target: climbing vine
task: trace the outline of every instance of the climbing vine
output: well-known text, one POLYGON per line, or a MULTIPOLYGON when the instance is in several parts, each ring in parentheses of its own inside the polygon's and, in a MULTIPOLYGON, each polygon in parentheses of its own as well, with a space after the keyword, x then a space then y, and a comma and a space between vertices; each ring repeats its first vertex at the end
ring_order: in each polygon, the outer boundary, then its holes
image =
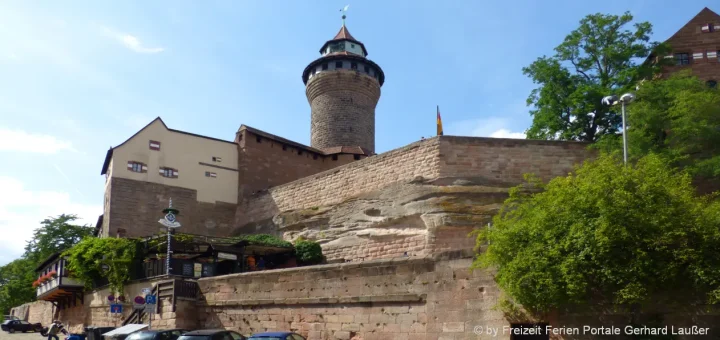
POLYGON ((139 244, 136 240, 120 238, 103 238, 87 237, 62 254, 68 261, 68 267, 72 276, 84 282, 87 289, 92 289, 95 282, 104 278, 108 280, 111 292, 123 294, 125 283, 130 280, 134 265, 137 261, 138 249, 139 244))

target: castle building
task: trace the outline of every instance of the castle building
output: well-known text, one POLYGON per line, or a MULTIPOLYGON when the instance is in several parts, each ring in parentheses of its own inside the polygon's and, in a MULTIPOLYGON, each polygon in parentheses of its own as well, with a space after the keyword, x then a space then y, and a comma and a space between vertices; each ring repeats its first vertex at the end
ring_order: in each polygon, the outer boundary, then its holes
POLYGON ((589 155, 584 143, 443 136, 425 139, 382 154, 375 154, 375 111, 386 76, 379 65, 369 59, 367 47, 353 36, 343 22, 338 34, 321 45, 319 58, 309 63, 302 73, 311 114, 311 145, 307 146, 242 124, 232 141, 202 136, 169 128, 159 117, 124 142, 108 150, 101 173, 106 176, 104 211, 96 226, 96 234, 105 237, 144 237, 163 232, 164 227, 158 223, 160 213, 172 198, 173 207, 179 209, 182 232, 210 236, 229 236, 258 233, 274 234, 291 241, 299 237, 320 242, 327 260, 359 260, 403 256, 416 256, 446 250, 472 250, 475 242, 466 236, 475 228, 487 225, 512 186, 521 183, 525 173, 534 173, 544 179, 564 175, 589 155))
POLYGON ((375 109, 385 77, 380 66, 368 59, 365 45, 353 37, 344 24, 335 37, 322 45, 319 58, 311 62, 302 73, 311 110, 311 147, 241 124, 233 142, 168 128, 159 116, 124 142, 108 150, 101 172, 106 178, 104 213, 99 217, 96 227, 96 235, 129 237, 148 236, 158 232, 157 215, 171 197, 186 219, 184 231, 215 235, 226 235, 232 231, 237 203, 263 190, 371 156, 375 149, 375 109))
MULTIPOLYGON (((671 52, 662 57, 672 60, 672 63, 664 68, 663 75, 666 76, 681 70, 690 69, 694 75, 706 82, 708 86, 715 87, 720 79, 720 15, 706 7, 668 39, 664 42, 670 46, 671 52)), ((650 59, 654 59, 658 56, 652 55, 650 59)))

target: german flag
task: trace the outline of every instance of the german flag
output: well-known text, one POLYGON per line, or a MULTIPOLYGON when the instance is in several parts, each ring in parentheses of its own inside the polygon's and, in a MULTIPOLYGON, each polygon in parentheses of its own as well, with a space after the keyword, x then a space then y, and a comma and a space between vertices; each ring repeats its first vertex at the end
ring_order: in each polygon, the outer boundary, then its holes
POLYGON ((438 136, 442 136, 443 134, 443 130, 441 116, 439 109, 439 104, 437 107, 437 134, 438 136))

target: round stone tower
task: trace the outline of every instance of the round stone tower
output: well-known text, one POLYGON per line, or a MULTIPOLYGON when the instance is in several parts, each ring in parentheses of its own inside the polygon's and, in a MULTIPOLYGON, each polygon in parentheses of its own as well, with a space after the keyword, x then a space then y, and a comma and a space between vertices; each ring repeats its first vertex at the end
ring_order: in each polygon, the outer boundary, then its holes
POLYGON ((367 154, 373 154, 375 150, 375 109, 379 99, 385 75, 379 66, 367 58, 367 51, 364 45, 351 35, 344 24, 332 40, 327 41, 320 49, 321 57, 312 62, 305 68, 302 77, 306 87, 306 93, 311 109, 311 146, 323 150, 335 147, 362 147, 367 154))

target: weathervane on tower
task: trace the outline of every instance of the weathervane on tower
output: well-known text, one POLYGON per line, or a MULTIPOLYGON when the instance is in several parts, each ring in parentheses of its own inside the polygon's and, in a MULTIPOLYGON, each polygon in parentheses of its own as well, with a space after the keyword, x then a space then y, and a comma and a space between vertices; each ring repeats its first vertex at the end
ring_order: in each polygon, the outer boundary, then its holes
POLYGON ((343 9, 339 10, 342 12, 342 25, 345 26, 346 13, 349 7, 349 5, 346 5, 343 9))

